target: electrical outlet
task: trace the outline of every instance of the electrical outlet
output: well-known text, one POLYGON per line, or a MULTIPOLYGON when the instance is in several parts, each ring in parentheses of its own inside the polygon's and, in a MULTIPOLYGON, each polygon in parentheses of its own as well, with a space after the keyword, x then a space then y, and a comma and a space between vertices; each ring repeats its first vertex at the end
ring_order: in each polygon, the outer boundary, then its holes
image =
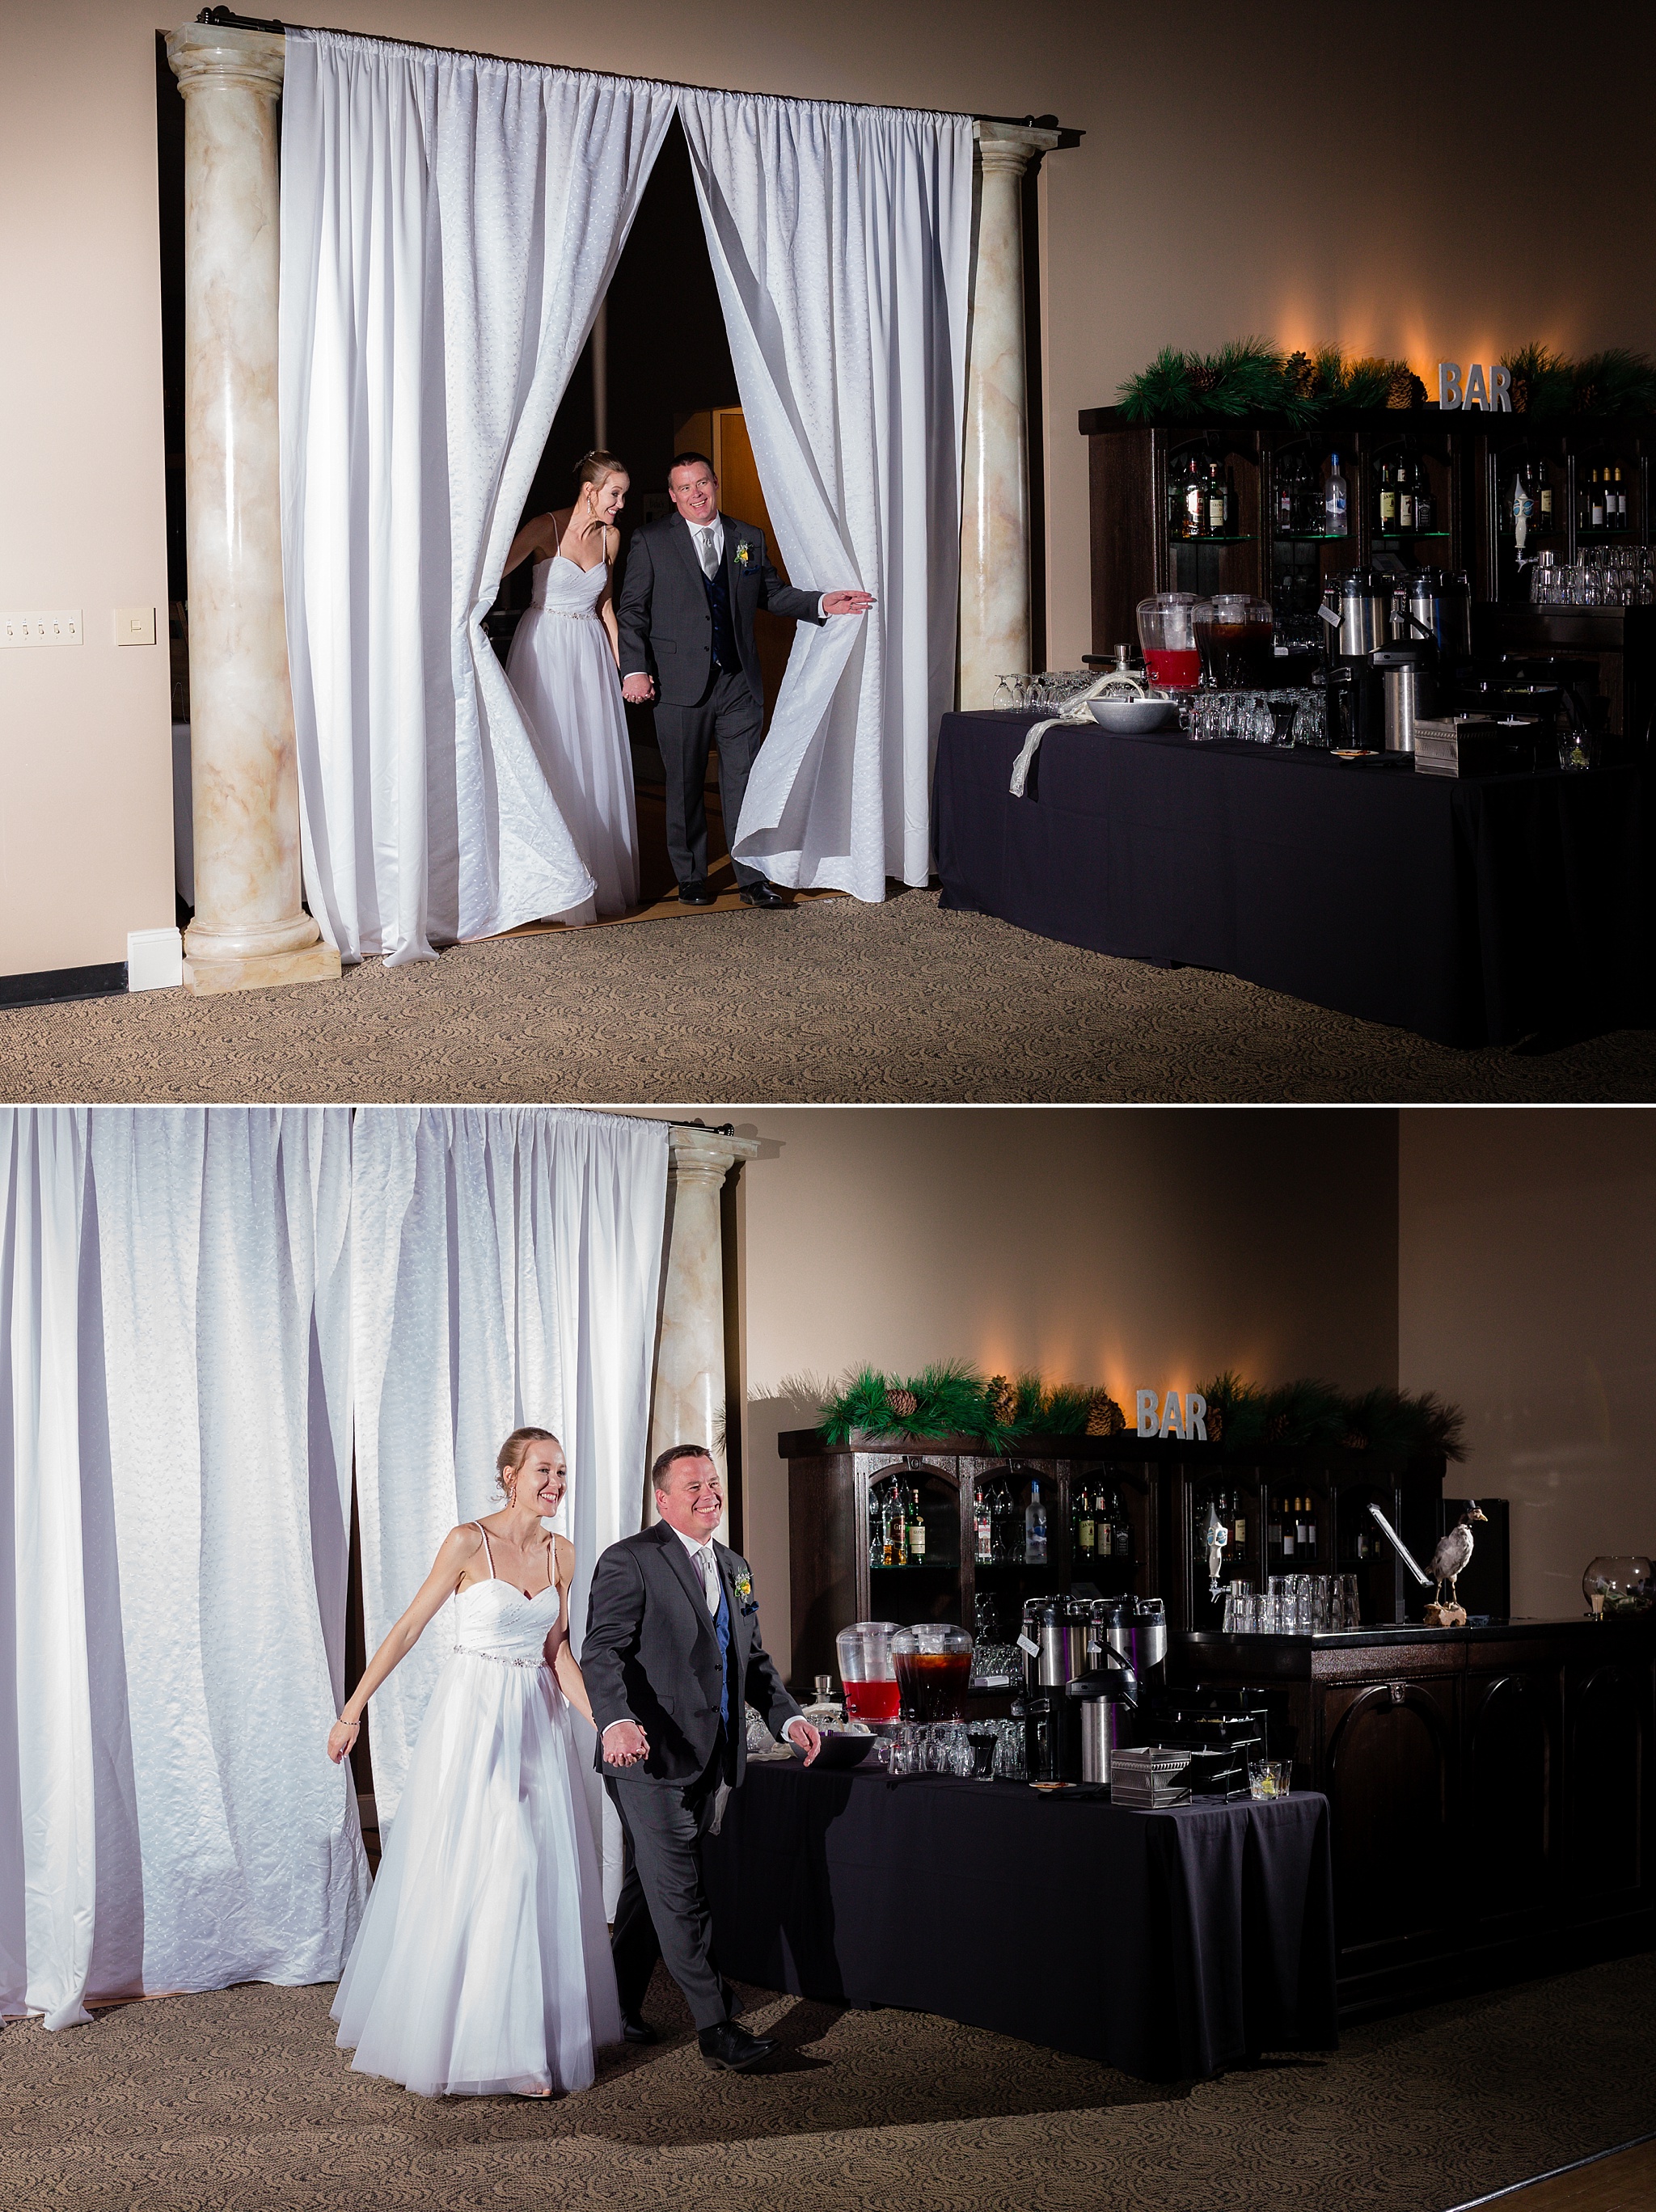
POLYGON ((80 610, 49 611, 0 612, 0 648, 78 647, 83 640, 80 610))

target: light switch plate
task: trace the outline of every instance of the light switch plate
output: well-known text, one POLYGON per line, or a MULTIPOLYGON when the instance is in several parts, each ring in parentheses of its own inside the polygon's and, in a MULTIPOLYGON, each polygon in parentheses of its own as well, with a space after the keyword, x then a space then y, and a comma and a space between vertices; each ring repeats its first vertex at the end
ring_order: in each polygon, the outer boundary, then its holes
POLYGON ((114 643, 119 647, 143 645, 153 646, 156 641, 155 611, 155 607, 118 607, 113 613, 114 643))
POLYGON ((80 610, 0 612, 0 648, 78 647, 83 640, 80 610))

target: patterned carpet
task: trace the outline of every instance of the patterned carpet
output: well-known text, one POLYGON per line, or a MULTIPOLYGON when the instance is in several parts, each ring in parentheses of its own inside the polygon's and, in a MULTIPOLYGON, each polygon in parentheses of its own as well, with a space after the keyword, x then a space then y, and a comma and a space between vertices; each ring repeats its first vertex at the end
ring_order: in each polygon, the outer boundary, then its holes
POLYGON ((831 897, 779 912, 712 913, 621 927, 520 937, 454 949, 437 962, 389 971, 375 961, 348 972, 343 983, 193 1001, 177 991, 0 1012, 0 1098, 16 1100, 572 1102, 1075 1101, 1647 1102, 1656 1097, 1656 1031, 1623 1032, 1547 1053, 1459 1052, 1312 1007, 1220 974, 1189 969, 1169 971, 1056 945, 991 919, 941 912, 935 892, 910 891, 875 907, 831 897))
POLYGON ((1105 2068, 916 2014, 847 2012, 748 1991, 750 2023, 775 2027, 785 2047, 773 2073, 744 2078, 710 2074, 700 2063, 675 1994, 660 1974, 648 2010, 667 2036, 654 2050, 613 2054, 586 2094, 547 2106, 505 2099, 423 2101, 351 2072, 332 2041, 326 1990, 251 1986, 111 2010, 93 2027, 49 2036, 37 2022, 10 2024, 0 2037, 0 2197, 9 2207, 75 2206, 78 2212, 310 2212, 310 2208, 599 2207, 622 2212, 703 2201, 732 2212, 1110 2212, 1117 2207, 1188 2212, 1434 2212, 1634 2137, 1649 2127, 1656 2047, 1656 1960, 1645 1957, 1355 2029, 1336 2055, 1271 2062, 1209 2084, 1152 2089, 1105 2068))

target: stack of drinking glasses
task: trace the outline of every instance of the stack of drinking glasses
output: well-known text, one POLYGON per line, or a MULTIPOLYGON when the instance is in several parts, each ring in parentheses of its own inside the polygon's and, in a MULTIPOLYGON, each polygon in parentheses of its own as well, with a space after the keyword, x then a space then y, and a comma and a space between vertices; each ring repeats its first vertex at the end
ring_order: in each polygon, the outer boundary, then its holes
POLYGON ((1354 1574, 1338 1575, 1294 1575, 1269 1577, 1265 1592, 1255 1593, 1240 1579, 1230 1583, 1224 1601, 1223 1627, 1224 1632, 1304 1635, 1336 1632, 1361 1626, 1360 1577, 1354 1574))
POLYGON ((1229 740, 1281 746, 1303 745, 1327 748, 1326 698, 1322 688, 1294 688, 1272 691, 1202 690, 1181 695, 1179 726, 1184 734, 1199 742, 1229 740))
POLYGON ((1084 669, 1080 671, 1047 672, 1037 674, 1012 673, 1001 676, 993 705, 996 711, 1038 710, 1057 714, 1098 680, 1096 672, 1084 669))
MULTIPOLYGON (((974 1776, 975 1750, 965 1723, 946 1722, 927 1724, 903 1723, 888 1739, 886 1765, 892 1778, 925 1774, 950 1775, 966 1779, 974 1776)), ((981 1732, 975 1724, 972 1734, 981 1732)))
POLYGON ((1529 568, 1531 604, 1547 606, 1647 606, 1656 603, 1656 548, 1618 544, 1580 547, 1574 564, 1555 563, 1549 552, 1543 552, 1529 568))

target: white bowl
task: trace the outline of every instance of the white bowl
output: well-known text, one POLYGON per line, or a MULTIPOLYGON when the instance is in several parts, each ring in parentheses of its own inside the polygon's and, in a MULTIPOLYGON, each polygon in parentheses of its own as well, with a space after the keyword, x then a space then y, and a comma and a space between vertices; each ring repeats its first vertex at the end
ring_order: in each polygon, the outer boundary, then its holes
POLYGON ((1119 699, 1099 698, 1087 702, 1097 725, 1115 734, 1140 734, 1178 726, 1178 706, 1174 701, 1157 699, 1119 699))

